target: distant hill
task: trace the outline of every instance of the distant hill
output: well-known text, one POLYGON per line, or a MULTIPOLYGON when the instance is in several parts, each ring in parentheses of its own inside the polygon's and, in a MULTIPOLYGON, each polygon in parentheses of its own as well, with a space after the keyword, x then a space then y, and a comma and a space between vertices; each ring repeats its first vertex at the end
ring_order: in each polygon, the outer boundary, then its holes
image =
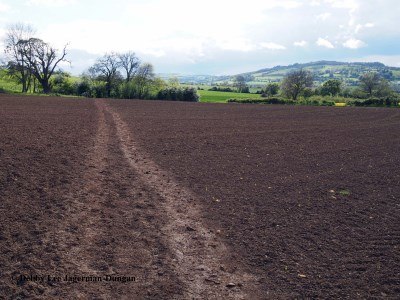
POLYGON ((289 66, 276 66, 272 68, 267 68, 252 72, 240 74, 245 77, 249 84, 264 84, 270 82, 280 82, 287 73, 296 70, 303 69, 311 71, 314 75, 314 80, 318 83, 322 83, 330 79, 340 79, 348 86, 353 86, 357 85, 359 77, 364 73, 373 71, 378 73, 383 77, 388 80, 395 83, 400 83, 400 68, 390 67, 378 62, 365 63, 361 62, 351 62, 321 61, 300 64, 297 63, 289 66))
MULTIPOLYGON (((371 62, 367 63, 359 62, 316 61, 308 63, 288 65, 289 66, 277 66, 270 68, 266 68, 251 72, 244 73, 239 75, 243 75, 246 79, 247 83, 252 86, 263 86, 270 82, 280 82, 287 73, 294 70, 303 69, 313 72, 316 85, 321 84, 329 79, 333 78, 342 80, 348 86, 356 86, 358 82, 358 78, 364 73, 373 71, 379 73, 380 75, 396 85, 400 85, 400 68, 392 67, 387 66, 379 62, 371 62)), ((178 78, 181 83, 200 84, 207 84, 207 85, 232 83, 236 75, 228 76, 195 75, 187 76, 175 74, 174 77, 178 78)), ((167 78, 173 76, 164 74, 163 78, 167 78)))

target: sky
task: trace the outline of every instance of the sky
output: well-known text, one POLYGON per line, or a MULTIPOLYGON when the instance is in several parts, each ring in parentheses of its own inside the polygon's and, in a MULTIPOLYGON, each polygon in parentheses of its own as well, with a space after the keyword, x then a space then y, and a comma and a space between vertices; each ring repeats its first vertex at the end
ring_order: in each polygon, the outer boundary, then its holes
POLYGON ((60 50, 67 44, 69 64, 62 65, 62 69, 78 75, 92 65, 98 57, 108 52, 134 51, 141 61, 153 63, 156 73, 228 75, 251 71, 273 66, 322 60, 353 61, 379 61, 391 66, 400 67, 400 5, 398 0, 248 0, 244 1, 230 0, 117 0, 111 1, 89 0, 0 0, 0 40, 4 37, 9 25, 21 22, 35 27, 37 36, 60 50))

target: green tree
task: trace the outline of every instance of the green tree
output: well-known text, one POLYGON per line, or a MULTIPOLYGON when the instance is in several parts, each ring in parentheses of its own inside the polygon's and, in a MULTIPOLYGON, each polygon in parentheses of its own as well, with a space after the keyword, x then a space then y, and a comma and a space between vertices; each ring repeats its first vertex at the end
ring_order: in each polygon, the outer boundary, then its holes
POLYGON ((236 90, 240 93, 248 91, 248 88, 246 84, 245 77, 241 75, 237 75, 234 79, 234 86, 238 89, 236 90))
POLYGON ((53 76, 51 84, 52 86, 52 90, 53 92, 62 94, 66 95, 70 95, 74 94, 76 90, 74 85, 71 79, 71 75, 69 73, 61 71, 56 71, 53 76))
POLYGON ((375 91, 376 92, 377 91, 381 83, 381 78, 378 73, 374 72, 369 72, 364 74, 359 78, 360 82, 360 86, 359 84, 360 89, 364 92, 370 97, 372 97, 375 91))
POLYGON ((168 84, 171 87, 179 88, 180 87, 180 83, 178 78, 176 77, 171 77, 170 79, 169 77, 168 84))
POLYGON ((297 100, 298 96, 307 88, 311 88, 313 84, 313 76, 311 72, 301 69, 297 70, 291 72, 287 74, 283 81, 281 85, 281 89, 285 96, 293 100, 297 100))
POLYGON ((279 92, 280 87, 278 83, 269 83, 262 92, 264 97, 265 96, 268 97, 277 95, 279 92))
POLYGON ((321 88, 321 95, 324 96, 334 96, 338 95, 341 91, 342 83, 340 80, 335 79, 331 79, 323 83, 322 87, 321 88))
POLYGON ((393 94, 394 90, 390 85, 388 81, 387 80, 382 78, 380 81, 380 82, 375 93, 376 93, 376 96, 381 97, 387 97, 393 94))

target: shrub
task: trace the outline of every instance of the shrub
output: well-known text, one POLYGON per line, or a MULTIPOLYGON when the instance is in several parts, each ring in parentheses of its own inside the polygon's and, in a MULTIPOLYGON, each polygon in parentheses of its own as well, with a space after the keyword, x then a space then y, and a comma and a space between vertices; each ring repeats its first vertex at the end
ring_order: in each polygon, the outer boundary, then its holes
POLYGON ((352 103, 356 106, 388 106, 386 107, 394 106, 398 106, 400 102, 398 98, 394 97, 388 97, 384 98, 371 98, 364 100, 357 100, 352 103))
POLYGON ((74 84, 71 80, 71 76, 68 73, 58 72, 54 77, 52 80, 52 92, 58 94, 68 95, 72 95, 75 94, 76 90, 74 84))
POLYGON ((92 97, 99 98, 103 98, 108 96, 108 92, 106 87, 106 83, 104 82, 94 82, 92 88, 92 97))
POLYGON ((123 99, 137 99, 139 94, 136 85, 131 81, 129 82, 122 83, 119 89, 119 97, 123 99))
POLYGON ((349 99, 347 98, 336 96, 338 97, 324 96, 318 95, 314 95, 307 99, 310 101, 316 101, 321 105, 327 106, 328 105, 332 105, 332 106, 337 102, 343 103, 344 102, 349 102, 349 99))
POLYGON ((241 93, 250 93, 249 87, 247 86, 246 86, 242 88, 240 92, 241 93))
POLYGON ((207 90, 211 91, 215 91, 226 92, 233 92, 233 89, 232 89, 228 87, 222 88, 224 87, 218 87, 214 86, 211 88, 207 90))
POLYGON ((199 97, 195 88, 186 87, 184 88, 171 87, 160 90, 157 95, 157 99, 162 100, 180 101, 193 102, 197 102, 199 101, 199 97))
POLYGON ((273 97, 261 99, 229 99, 228 102, 233 103, 248 103, 269 104, 293 105, 304 105, 327 106, 334 106, 335 104, 336 103, 328 98, 321 97, 317 98, 314 96, 310 98, 297 101, 278 97, 273 97))
POLYGON ((277 97, 269 97, 271 98, 257 99, 250 99, 252 98, 246 99, 228 99, 227 102, 232 103, 249 103, 268 104, 293 104, 296 102, 294 101, 285 99, 277 97))
POLYGON ((77 95, 80 96, 88 97, 92 97, 92 89, 91 85, 88 81, 84 80, 75 84, 75 90, 77 95))
POLYGON ((280 88, 279 84, 275 83, 270 83, 265 87, 266 88, 262 90, 258 93, 262 94, 263 97, 269 97, 274 96, 278 94, 280 88))

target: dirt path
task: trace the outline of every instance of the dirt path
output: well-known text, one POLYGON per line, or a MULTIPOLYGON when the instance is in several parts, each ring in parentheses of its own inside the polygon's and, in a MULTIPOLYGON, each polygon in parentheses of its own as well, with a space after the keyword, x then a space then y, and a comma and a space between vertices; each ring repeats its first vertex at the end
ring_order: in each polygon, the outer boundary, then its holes
POLYGON ((90 282, 72 282, 54 283, 46 288, 45 296, 59 296, 67 298, 84 299, 88 297, 108 299, 174 299, 257 299, 256 278, 246 273, 231 261, 229 251, 219 238, 219 230, 206 227, 200 213, 202 209, 195 197, 190 191, 180 186, 171 175, 160 169, 135 143, 132 135, 119 115, 108 106, 105 100, 96 100, 95 104, 98 117, 97 133, 93 141, 92 151, 87 155, 86 168, 82 181, 74 184, 76 188, 64 196, 67 209, 64 216, 56 230, 48 234, 46 244, 54 244, 61 257, 57 269, 59 276, 80 277, 91 277, 90 282), (130 278, 135 277, 134 282, 104 282, 104 278, 109 275, 130 278), (91 282, 101 277, 103 282, 91 282))
POLYGON ((54 282, 45 286, 44 297, 61 297, 65 299, 142 299, 154 299, 167 298, 175 293, 182 294, 181 283, 169 266, 164 264, 169 254, 159 237, 159 229, 164 223, 162 216, 158 217, 157 199, 150 192, 124 158, 116 134, 116 129, 110 114, 106 110, 101 101, 96 101, 97 123, 98 128, 85 163, 86 169, 81 181, 72 183, 73 189, 61 199, 67 208, 58 226, 48 233, 44 243, 54 245, 54 251, 61 255, 55 270, 51 274, 62 277, 62 283, 54 282), (107 276, 111 276, 118 281, 104 281, 107 276), (71 282, 65 282, 65 276, 70 277, 71 282), (74 278, 84 282, 72 282, 74 278), (125 280, 128 282, 121 282, 117 280, 125 280))
POLYGON ((161 236, 172 252, 173 258, 170 264, 184 286, 184 293, 183 298, 188 299, 230 299, 254 299, 255 295, 254 284, 256 280, 253 276, 245 273, 236 266, 230 265, 228 261, 230 256, 228 250, 218 237, 219 230, 212 230, 206 227, 201 217, 201 207, 191 192, 178 184, 171 175, 164 171, 136 145, 125 123, 116 112, 111 109, 104 101, 96 103, 100 108, 110 112, 116 125, 118 138, 125 157, 146 186, 161 197, 159 213, 167 217, 166 225, 161 229, 161 236))

